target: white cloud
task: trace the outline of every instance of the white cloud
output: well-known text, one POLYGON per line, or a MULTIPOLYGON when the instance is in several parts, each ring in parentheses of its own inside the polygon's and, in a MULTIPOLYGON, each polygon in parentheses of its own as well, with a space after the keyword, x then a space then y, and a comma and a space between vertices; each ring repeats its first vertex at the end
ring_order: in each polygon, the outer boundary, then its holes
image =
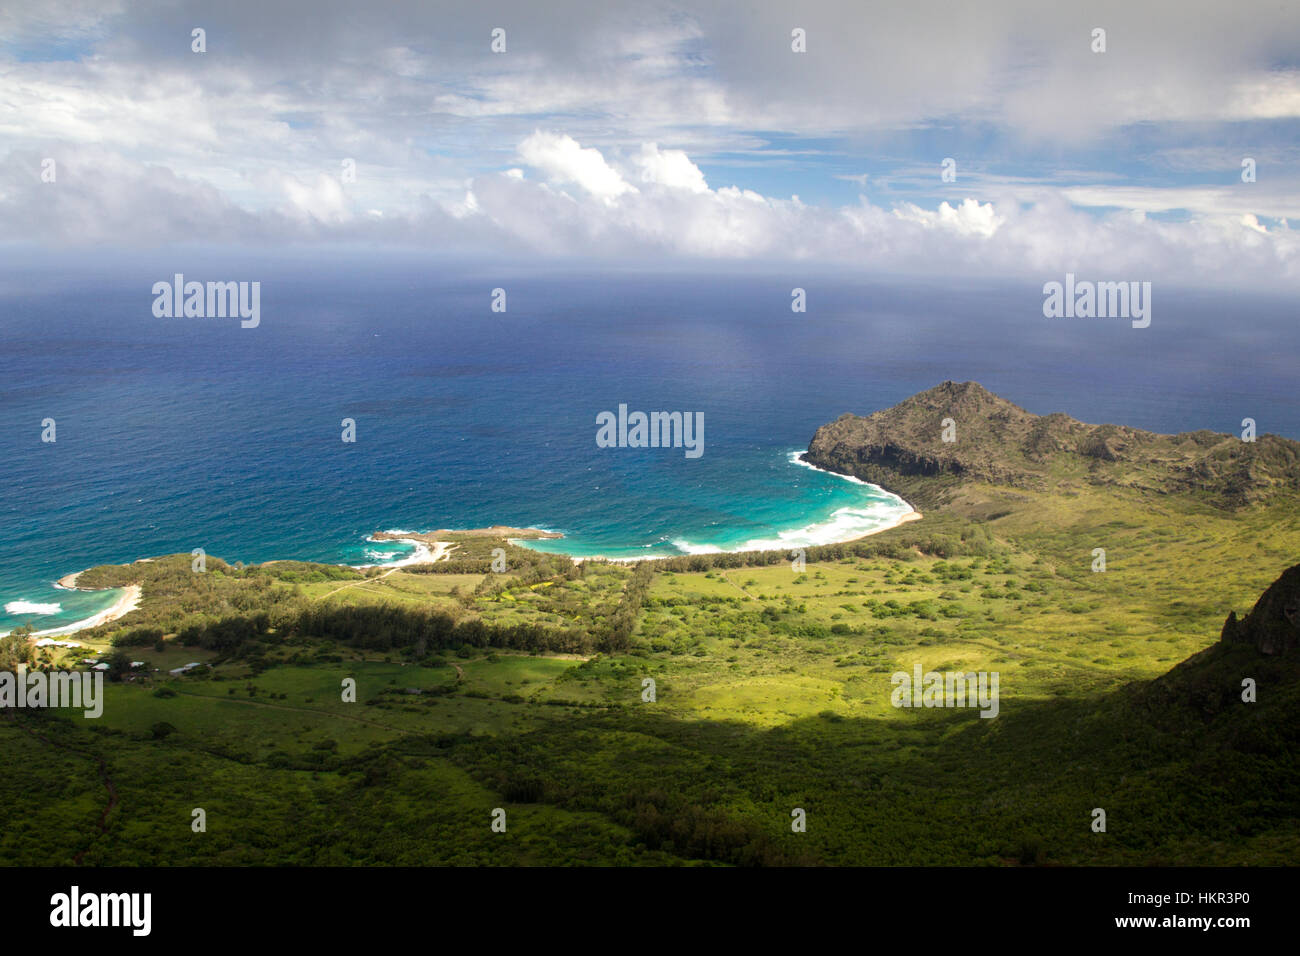
POLYGON ((599 150, 591 147, 583 148, 569 135, 535 131, 519 145, 518 153, 521 160, 527 164, 543 171, 551 182, 577 184, 593 196, 608 201, 629 192, 635 192, 636 188, 625 181, 621 175, 608 165, 599 150))
POLYGON ((352 212, 339 178, 323 173, 319 173, 306 182, 295 176, 272 170, 264 176, 264 188, 282 195, 284 201, 280 207, 286 215, 295 218, 306 218, 321 223, 341 223, 351 218, 352 212))
POLYGON ((688 157, 684 151, 676 149, 661 150, 656 143, 642 144, 641 153, 633 158, 633 164, 640 169, 640 182, 657 184, 673 189, 680 189, 696 193, 708 192, 709 188, 702 172, 688 157))
POLYGON ((1062 187, 1059 193, 1073 204, 1084 207, 1113 207, 1154 213, 1184 210, 1203 216, 1237 216, 1255 214, 1273 218, 1294 217, 1300 214, 1300 196, 1286 187, 1290 184, 1238 183, 1228 186, 1179 187, 1082 186, 1062 187))
POLYGON ((1267 119, 1291 118, 1300 117, 1300 71, 1291 70, 1260 73, 1238 83, 1226 111, 1228 115, 1236 118, 1267 119))
POLYGON ((39 184, 40 154, 10 154, 0 166, 0 239, 114 243, 129 235, 144 244, 194 240, 226 242, 273 238, 401 243, 459 252, 490 251, 531 256, 639 260, 777 260, 881 273, 1027 277, 1073 272, 1200 284, 1214 283, 1293 288, 1300 278, 1300 237, 1283 220, 1265 226, 1253 213, 1227 207, 1175 223, 1148 218, 1137 195, 1119 211, 1100 216, 1080 210, 1070 189, 1037 188, 1034 201, 1023 204, 1014 191, 994 200, 968 196, 930 208, 909 201, 880 206, 860 196, 855 204, 836 208, 774 198, 734 185, 710 189, 686 153, 648 143, 621 163, 563 133, 538 133, 525 137, 516 150, 542 178, 525 177, 518 167, 474 177, 447 199, 421 195, 400 205, 380 209, 324 173, 298 177, 277 171, 261 174, 258 190, 279 197, 269 208, 245 209, 229 202, 220 191, 162 167, 137 167, 104 150, 75 151, 61 165, 57 184, 39 184), (636 190, 618 167, 653 178, 636 190), (571 194, 556 187, 561 183, 581 186, 571 194))
POLYGON ((900 219, 916 222, 928 228, 940 228, 965 236, 982 236, 986 238, 993 236, 1005 220, 997 214, 992 203, 982 204, 971 198, 966 198, 955 208, 945 201, 933 212, 921 208, 910 202, 903 202, 892 211, 900 219))

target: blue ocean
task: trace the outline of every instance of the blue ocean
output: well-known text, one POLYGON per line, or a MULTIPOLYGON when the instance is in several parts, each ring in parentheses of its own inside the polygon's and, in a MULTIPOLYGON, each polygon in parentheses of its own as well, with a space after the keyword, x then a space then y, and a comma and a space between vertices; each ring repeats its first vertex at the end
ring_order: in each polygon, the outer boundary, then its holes
POLYGON ((0 632, 29 621, 39 629, 64 627, 112 605, 119 594, 56 589, 58 577, 92 566, 199 548, 232 562, 293 558, 359 565, 400 560, 408 546, 368 542, 372 532, 509 525, 562 531, 547 550, 617 557, 804 545, 853 537, 896 520, 909 506, 887 492, 798 464, 817 426, 848 412, 868 414, 946 380, 973 380, 1028 409, 1172 432, 1203 428, 1236 433, 1247 416, 1263 431, 1300 439, 1293 357, 1300 352, 1294 304, 1269 297, 1155 288, 1151 327, 1136 331, 1124 320, 1043 318, 1041 285, 976 284, 719 267, 716 271, 553 270, 365 255, 230 261, 188 252, 94 265, 34 261, 0 270, 0 438, 4 451, 0 533, 0 632), (261 324, 245 330, 236 318, 155 318, 151 285, 178 272, 195 281, 259 280, 261 324), (703 413, 704 454, 689 459, 681 448, 601 448, 595 443, 597 414, 624 404, 631 410, 703 413), (791 312, 794 287, 806 289, 807 312, 791 312), (44 420, 55 420, 56 441, 41 441, 44 420), (346 418, 355 420, 356 441, 340 440, 346 418), (496 288, 506 291, 506 311, 490 308, 496 288))

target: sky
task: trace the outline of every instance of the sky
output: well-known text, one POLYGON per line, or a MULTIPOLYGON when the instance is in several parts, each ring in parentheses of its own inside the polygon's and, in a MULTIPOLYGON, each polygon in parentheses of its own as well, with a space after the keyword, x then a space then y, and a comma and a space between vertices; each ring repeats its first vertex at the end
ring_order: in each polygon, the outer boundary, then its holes
POLYGON ((576 260, 616 263, 803 263, 853 273, 1060 279, 1066 271, 1101 280, 1143 280, 1286 291, 1300 283, 1300 5, 1272 2, 770 2, 619 3, 245 2, 0 0, 0 248, 85 259, 120 249, 162 252, 187 243, 222 247, 414 249, 436 256, 479 254, 533 262, 576 260))

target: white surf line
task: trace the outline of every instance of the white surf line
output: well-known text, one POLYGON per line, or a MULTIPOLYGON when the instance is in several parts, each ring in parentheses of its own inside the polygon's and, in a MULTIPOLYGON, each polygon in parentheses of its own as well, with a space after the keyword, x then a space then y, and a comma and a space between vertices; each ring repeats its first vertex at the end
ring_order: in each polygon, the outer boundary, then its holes
POLYGON ((439 541, 432 542, 432 549, 427 542, 412 538, 391 538, 380 541, 368 536, 365 540, 370 543, 380 544, 394 541, 411 545, 415 553, 396 561, 387 561, 356 565, 342 565, 359 570, 374 568, 384 568, 390 571, 417 564, 435 563, 444 560, 449 560, 449 554, 456 543, 439 541))
MULTIPOLYGON (((133 584, 124 587, 122 596, 109 608, 82 620, 69 625, 35 631, 30 637, 54 637, 67 635, 119 619, 137 608, 141 600, 142 590, 140 585, 133 584)), ((114 590, 110 588, 100 589, 75 588, 75 590, 114 590)), ((0 635, 7 636, 12 630, 0 635)))
POLYGON ((367 536, 364 540, 369 543, 382 544, 392 541, 409 544, 415 549, 412 555, 395 561, 386 561, 355 565, 343 565, 358 570, 362 570, 378 567, 389 569, 394 569, 415 564, 428 563, 436 559, 428 546, 424 542, 410 538, 399 538, 378 540, 371 536, 367 536))
POLYGON ((807 454, 807 449, 789 452, 788 459, 791 463, 816 471, 832 475, 847 481, 872 488, 892 498, 900 504, 912 509, 912 505, 896 494, 878 485, 873 484, 857 477, 822 468, 805 461, 801 456, 807 454))

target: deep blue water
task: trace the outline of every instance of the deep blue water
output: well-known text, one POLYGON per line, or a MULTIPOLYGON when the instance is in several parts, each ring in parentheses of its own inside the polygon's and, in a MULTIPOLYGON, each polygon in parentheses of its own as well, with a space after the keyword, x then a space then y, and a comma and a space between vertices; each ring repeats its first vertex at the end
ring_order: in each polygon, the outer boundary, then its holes
POLYGON ((1290 303, 1261 297, 1155 288, 1152 327, 1134 331, 1126 321, 1043 319, 1041 285, 941 285, 784 274, 530 273, 461 265, 453 271, 410 260, 230 265, 193 256, 159 257, 159 267, 76 269, 57 265, 0 271, 0 445, 4 453, 0 522, 0 606, 17 601, 61 604, 61 614, 0 614, 0 632, 29 619, 40 629, 71 623, 112 603, 114 595, 55 591, 52 580, 86 566, 199 548, 228 560, 305 559, 357 563, 379 559, 365 539, 373 531, 510 524, 562 530, 565 551, 613 556, 739 546, 751 541, 815 541, 836 510, 848 508, 886 518, 894 507, 868 488, 790 463, 820 425, 847 411, 868 414, 942 381, 972 379, 1034 412, 1065 411, 1085 421, 1113 421, 1166 432, 1205 428, 1238 433, 1242 417, 1255 417, 1260 431, 1300 438, 1296 393, 1300 330, 1290 303), (261 326, 243 330, 235 319, 156 319, 149 287, 180 270, 191 279, 261 280, 261 326), (595 444, 595 416, 623 402, 631 409, 704 412, 704 456, 688 460, 681 449, 600 449, 595 444), (808 313, 790 312, 790 288, 808 289, 808 313), (488 309, 494 287, 507 289, 507 313, 488 309), (44 418, 57 420, 57 443, 39 441, 44 418), (357 420, 357 442, 339 440, 344 417, 357 420))

